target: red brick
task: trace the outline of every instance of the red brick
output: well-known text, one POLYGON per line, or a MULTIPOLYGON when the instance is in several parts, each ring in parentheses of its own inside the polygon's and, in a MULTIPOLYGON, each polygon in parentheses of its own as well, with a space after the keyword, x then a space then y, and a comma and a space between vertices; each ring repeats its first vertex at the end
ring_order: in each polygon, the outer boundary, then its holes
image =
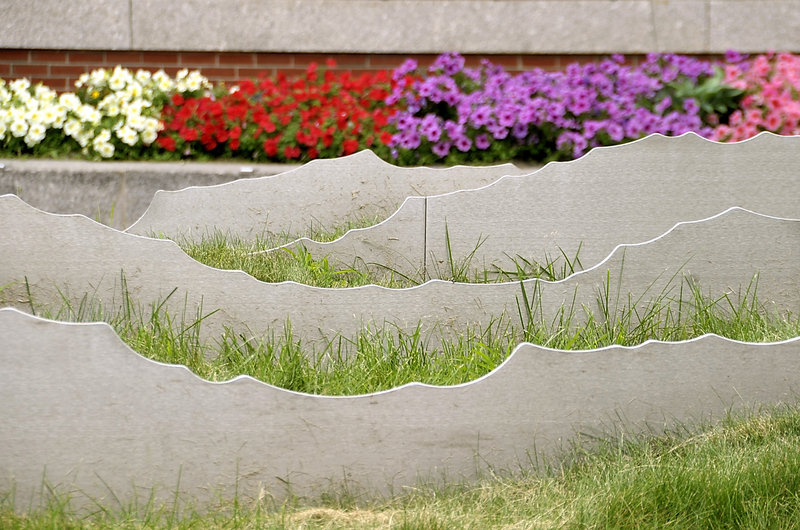
POLYGON ((558 58, 551 55, 523 55, 521 58, 521 62, 523 69, 527 69, 540 68, 546 70, 554 69, 558 67, 558 58))
POLYGON ((30 58, 30 52, 27 50, 0 50, 0 60, 4 62, 28 62, 30 58))
POLYGON ((68 54, 68 61, 71 63, 87 63, 102 64, 104 60, 103 52, 91 52, 73 51, 69 51, 68 54))
POLYGON ((176 73, 182 68, 180 67, 171 67, 167 66, 169 67, 163 67, 164 72, 171 77, 175 77, 176 73))
POLYGON ((327 60, 331 59, 335 61, 338 68, 344 69, 357 68, 363 68, 369 66, 369 62, 367 56, 363 54, 348 54, 336 53, 326 54, 305 53, 301 54, 295 54, 295 67, 306 67, 312 63, 316 63, 321 66, 324 66, 327 60))
POLYGON ((50 65, 50 73, 54 75, 73 75, 77 78, 80 74, 88 72, 87 67, 83 66, 79 66, 73 65, 74 66, 50 65))
POLYGON ((48 76, 48 65, 26 65, 16 64, 12 66, 12 75, 19 75, 28 77, 31 76, 48 76))
POLYGON ((160 67, 167 66, 176 66, 180 64, 178 52, 143 51, 142 54, 143 63, 149 65, 156 65, 160 67))
POLYGON ((74 89, 74 85, 67 79, 56 78, 56 79, 49 78, 43 82, 44 84, 55 90, 59 92, 69 91, 74 89))
POLYGON ((418 54, 414 55, 396 54, 381 54, 379 55, 371 55, 369 58, 369 62, 370 66, 391 69, 395 68, 401 65, 406 59, 411 58, 416 60, 421 65, 428 65, 432 63, 438 55, 436 54, 418 54))
POLYGON ((285 75, 289 78, 294 78, 301 77, 305 76, 306 72, 306 68, 280 68, 276 69, 276 73, 281 73, 285 75))
POLYGON ((235 78, 236 73, 234 68, 213 68, 200 68, 201 74, 207 77, 212 77, 235 78))
POLYGON ((222 66, 226 66, 230 65, 235 66, 252 66, 256 64, 254 54, 250 53, 220 53, 218 56, 218 64, 222 66))
POLYGON ((67 53, 63 51, 37 50, 31 50, 31 62, 45 62, 50 64, 57 63, 67 63, 67 53))
POLYGON ((188 64, 216 66, 217 64, 217 54, 213 52, 180 52, 179 64, 188 64))
POLYGON ((486 59, 494 64, 502 66, 509 69, 518 69, 520 65, 519 57, 516 55, 494 54, 485 54, 483 55, 475 54, 464 55, 465 59, 465 65, 469 67, 480 67, 482 59, 486 59))
POLYGON ((572 54, 570 55, 564 55, 560 56, 560 65, 562 68, 572 63, 586 64, 597 63, 607 55, 586 55, 572 54))
POLYGON ((263 65, 283 67, 290 67, 294 66, 294 54, 270 53, 257 53, 255 57, 257 65, 263 65))
POLYGON ((107 64, 118 65, 142 65, 142 53, 137 51, 107 51, 105 54, 105 60, 107 64))
POLYGON ((41 83, 50 86, 58 85, 59 86, 64 86, 66 82, 66 78, 52 78, 48 76, 32 76, 28 78, 32 84, 36 84, 41 83))
POLYGON ((263 75, 270 76, 275 69, 263 68, 237 68, 238 75, 236 76, 240 79, 256 79, 263 75))
POLYGON ((10 74, 11 72, 11 65, 7 64, 0 63, 0 77, 4 77, 10 74))

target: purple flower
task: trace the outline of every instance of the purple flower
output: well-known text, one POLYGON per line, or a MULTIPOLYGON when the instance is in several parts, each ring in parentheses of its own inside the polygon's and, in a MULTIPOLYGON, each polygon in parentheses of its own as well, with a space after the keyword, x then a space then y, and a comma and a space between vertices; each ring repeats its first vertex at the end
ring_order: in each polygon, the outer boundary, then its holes
POLYGON ((436 142, 432 147, 432 152, 441 158, 445 157, 449 154, 451 147, 451 142, 436 142))
POLYGON ((669 109, 672 104, 672 99, 667 96, 662 99, 655 107, 656 113, 663 114, 665 110, 669 109))
POLYGON ((492 115, 492 109, 487 105, 483 105, 476 108, 472 114, 470 120, 471 124, 476 127, 481 127, 489 124, 490 119, 492 115))
POLYGON ((404 77, 409 73, 417 69, 418 65, 417 61, 413 59, 409 58, 404 61, 400 66, 393 71, 392 78, 394 81, 398 81, 404 77))
POLYGON ((511 127, 515 123, 517 114, 516 109, 512 108, 513 107, 507 105, 502 107, 497 113, 497 118, 498 124, 504 127, 511 127))
POLYGON ((625 133, 623 127, 618 123, 612 123, 614 122, 606 124, 606 130, 608 134, 612 141, 617 142, 622 141, 625 137, 625 133))
POLYGON ((520 140, 525 139, 528 135, 528 124, 518 122, 513 126, 512 131, 512 135, 516 138, 520 140))
POLYGON ((462 70, 465 62, 464 57, 457 53, 450 52, 440 55, 429 68, 429 72, 433 73, 438 71, 442 71, 447 75, 452 76, 462 70))
POLYGON ((493 137, 498 140, 504 140, 508 135, 509 129, 500 125, 496 124, 491 124, 488 128, 493 137))
POLYGON ((691 114, 697 114, 700 110, 699 106, 697 102, 694 98, 689 98, 683 101, 683 108, 686 113, 691 114))
POLYGON ((729 63, 739 63, 747 60, 749 56, 747 54, 743 54, 737 51, 733 50, 727 50, 725 53, 725 61, 729 63))
POLYGON ((474 143, 477 149, 484 150, 488 149, 491 144, 489 137, 485 134, 481 134, 475 137, 474 143))
POLYGON ((455 147, 460 151, 463 152, 469 151, 472 145, 472 141, 468 137, 464 136, 459 136, 461 137, 456 138, 454 142, 455 147))

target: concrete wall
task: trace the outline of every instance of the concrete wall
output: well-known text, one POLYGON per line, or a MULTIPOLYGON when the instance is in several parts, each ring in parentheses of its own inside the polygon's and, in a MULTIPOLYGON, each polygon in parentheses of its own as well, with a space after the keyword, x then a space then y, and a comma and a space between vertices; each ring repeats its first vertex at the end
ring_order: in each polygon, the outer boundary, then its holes
POLYGON ((466 53, 565 53, 592 54, 670 51, 689 53, 721 53, 730 48, 741 51, 800 50, 800 3, 796 0, 294 0, 178 0, 167 3, 156 0, 94 0, 90 2, 64 2, 57 0, 4 0, 0 28, 0 48, 111 50, 206 50, 239 51, 396 53, 427 53, 454 50, 466 53))

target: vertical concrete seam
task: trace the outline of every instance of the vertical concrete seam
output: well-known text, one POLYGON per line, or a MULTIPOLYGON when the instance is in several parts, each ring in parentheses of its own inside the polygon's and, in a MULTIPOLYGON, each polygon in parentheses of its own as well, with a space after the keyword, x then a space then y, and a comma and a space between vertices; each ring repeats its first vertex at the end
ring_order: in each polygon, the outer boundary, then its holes
POLYGON ((658 33, 658 29, 656 23, 655 7, 654 0, 650 0, 649 4, 650 6, 650 20, 654 46, 656 52, 661 52, 661 51, 658 33))
POLYGON ((424 195, 423 200, 423 249, 422 272, 422 278, 424 282, 427 275, 427 251, 428 229, 428 197, 424 195))
POLYGON ((128 9, 129 37, 129 42, 128 49, 133 50, 134 37, 133 34, 133 0, 128 0, 128 9))

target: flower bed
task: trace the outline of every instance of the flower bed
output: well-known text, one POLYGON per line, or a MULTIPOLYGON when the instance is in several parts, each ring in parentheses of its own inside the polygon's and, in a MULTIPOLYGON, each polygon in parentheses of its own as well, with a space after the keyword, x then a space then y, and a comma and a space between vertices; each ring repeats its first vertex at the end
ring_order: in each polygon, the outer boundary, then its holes
POLYGON ((296 162, 347 155, 361 149, 371 149, 384 159, 398 164, 487 163, 514 160, 549 161, 577 158, 593 147, 622 143, 653 133, 678 135, 690 130, 719 141, 742 140, 763 131, 797 135, 800 127, 800 58, 787 53, 758 55, 751 60, 732 52, 720 63, 671 54, 652 54, 639 66, 628 65, 620 55, 589 65, 570 64, 563 72, 547 72, 537 69, 514 75, 485 60, 479 68, 467 68, 461 55, 448 52, 423 71, 410 59, 395 69, 359 75, 336 71, 332 61, 322 68, 313 65, 296 80, 281 75, 242 81, 235 87, 213 86, 198 72, 180 71, 174 80, 161 71, 98 70, 82 75, 74 93, 58 94, 43 85, 34 86, 26 79, 0 83, 0 156, 67 157, 138 160, 242 158, 255 161, 296 162))

